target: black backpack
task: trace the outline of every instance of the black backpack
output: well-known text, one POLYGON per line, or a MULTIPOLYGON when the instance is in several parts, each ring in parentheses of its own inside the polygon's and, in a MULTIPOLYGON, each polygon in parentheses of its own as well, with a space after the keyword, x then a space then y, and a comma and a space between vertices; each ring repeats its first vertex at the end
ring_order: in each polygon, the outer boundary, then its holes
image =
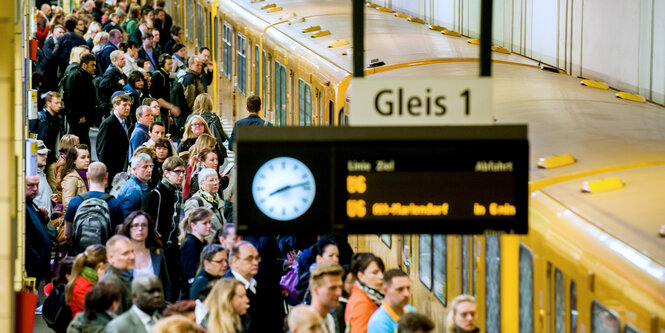
POLYGON ((74 232, 73 239, 74 249, 79 253, 84 251, 89 245, 98 244, 105 244, 112 234, 110 211, 108 204, 108 200, 113 197, 105 192, 100 198, 93 198, 87 192, 79 195, 83 200, 77 209, 73 223, 74 232))
POLYGON ((57 332, 65 332, 72 319, 72 313, 70 308, 65 301, 65 284, 57 287, 54 287, 49 295, 44 301, 42 309, 42 316, 48 327, 57 332))

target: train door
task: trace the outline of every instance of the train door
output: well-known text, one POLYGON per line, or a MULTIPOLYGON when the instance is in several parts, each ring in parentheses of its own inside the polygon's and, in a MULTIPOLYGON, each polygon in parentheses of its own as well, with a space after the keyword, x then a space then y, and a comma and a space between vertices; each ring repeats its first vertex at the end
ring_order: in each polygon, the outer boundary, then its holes
POLYGON ((533 333, 535 329, 535 315, 534 278, 534 270, 533 251, 523 244, 520 244, 519 251, 519 277, 518 281, 519 299, 519 333, 533 333))
POLYGON ((295 89, 295 85, 294 74, 293 70, 289 70, 288 77, 288 91, 286 100, 287 104, 287 109, 290 105, 290 109, 287 112, 289 113, 289 117, 288 124, 293 126, 296 125, 295 116, 295 104, 296 106, 295 100, 296 96, 295 89))
POLYGON ((247 63, 247 58, 246 54, 247 44, 247 37, 238 32, 237 36, 237 47, 236 45, 237 53, 237 83, 238 91, 244 96, 246 96, 247 82, 246 83, 247 73, 246 69, 247 63))
POLYGON ((262 64, 261 63, 263 75, 261 79, 262 79, 262 99, 264 106, 264 111, 265 115, 272 115, 266 119, 270 120, 275 118, 272 112, 273 109, 270 102, 271 100, 270 88, 271 89, 270 83, 273 82, 269 79, 272 77, 271 70, 269 66, 272 62, 268 58, 268 53, 263 49, 262 64))
POLYGON ((298 81, 298 108, 299 114, 298 118, 300 126, 311 126, 312 107, 311 98, 312 94, 312 90, 311 85, 307 83, 304 80, 300 79, 298 81))
POLYGON ((500 236, 496 235, 485 235, 485 244, 486 248, 485 255, 485 318, 486 329, 484 331, 488 333, 499 333, 501 329, 500 307, 501 303, 500 272, 500 236))
POLYGON ((323 125, 322 111, 323 107, 323 98, 322 93, 318 88, 316 91, 316 103, 317 107, 316 118, 316 125, 321 126, 323 125))
MULTIPOLYGON (((549 294, 547 309, 549 321, 548 330, 554 333, 577 332, 578 311, 577 308, 577 285, 574 278, 552 263, 548 261, 547 266, 547 290, 549 294)), ((610 320, 609 322, 605 321, 609 326, 603 326, 602 332, 609 327, 613 327, 614 323, 610 320)), ((617 328, 617 333, 620 328, 619 326, 618 317, 616 322, 617 328)))

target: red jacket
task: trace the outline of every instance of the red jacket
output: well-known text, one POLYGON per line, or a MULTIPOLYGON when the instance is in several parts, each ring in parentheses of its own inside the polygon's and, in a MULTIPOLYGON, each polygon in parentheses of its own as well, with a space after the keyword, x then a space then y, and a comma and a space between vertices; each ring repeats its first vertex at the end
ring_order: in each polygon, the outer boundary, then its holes
POLYGON ((84 299, 89 290, 91 290, 94 284, 92 283, 84 277, 79 275, 76 280, 72 293, 72 295, 69 306, 70 306, 72 314, 72 318, 78 313, 84 311, 84 299))
POLYGON ((350 333, 367 333, 368 325, 369 320, 373 313, 378 309, 378 305, 372 301, 358 285, 354 284, 352 293, 347 304, 345 311, 345 321, 348 327, 350 333))

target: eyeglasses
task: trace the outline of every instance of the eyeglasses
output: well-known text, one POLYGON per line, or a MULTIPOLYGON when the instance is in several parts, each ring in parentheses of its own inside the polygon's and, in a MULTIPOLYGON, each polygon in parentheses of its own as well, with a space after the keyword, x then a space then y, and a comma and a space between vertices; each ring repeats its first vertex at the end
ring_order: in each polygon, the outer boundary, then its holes
POLYGON ((259 256, 253 257, 255 256, 247 256, 249 257, 241 258, 239 259, 252 263, 250 262, 257 261, 259 263, 261 262, 262 258, 259 256))
POLYGON ((174 173, 178 175, 184 175, 185 173, 185 171, 183 170, 170 170, 172 171, 168 171, 174 173))
POLYGON ((148 228, 148 224, 133 224, 129 226, 131 227, 129 228, 136 229, 146 229, 148 228))

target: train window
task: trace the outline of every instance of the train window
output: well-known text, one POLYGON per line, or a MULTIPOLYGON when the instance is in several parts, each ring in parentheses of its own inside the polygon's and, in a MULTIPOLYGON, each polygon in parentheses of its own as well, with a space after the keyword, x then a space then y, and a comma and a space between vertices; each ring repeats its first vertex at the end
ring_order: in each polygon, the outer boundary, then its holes
POLYGON ((262 92, 263 96, 262 100, 265 101, 266 99, 266 93, 267 87, 266 82, 266 77, 268 77, 267 64, 267 54, 265 50, 263 51, 262 64, 262 71, 263 75, 262 80, 262 92))
POLYGON ((238 66, 237 70, 238 78, 238 89, 242 94, 246 94, 246 79, 247 75, 246 70, 246 46, 247 44, 246 37, 239 33, 238 34, 237 54, 238 56, 237 60, 238 66))
POLYGON ((259 78, 260 66, 259 68, 260 62, 260 54, 259 45, 255 45, 255 50, 254 55, 255 53, 254 70, 254 94, 260 97, 259 92, 259 88, 260 90, 259 83, 259 78))
MULTIPOLYGON (((194 28, 193 23, 196 18, 192 18, 194 19, 188 19, 187 22, 187 32, 188 40, 191 42, 195 41, 194 40, 194 28)), ((193 5, 193 0, 187 0, 187 13, 195 15, 193 5)))
POLYGON ((575 333, 577 332, 577 322, 578 318, 577 303, 577 295, 576 284, 574 280, 570 283, 570 300, 569 298, 570 304, 570 332, 575 333))
POLYGON ((329 126, 334 126, 335 122, 334 121, 334 112, 335 112, 334 108, 334 104, 332 100, 330 100, 329 103, 329 126))
POLYGON ((412 251, 411 246, 411 239, 410 235, 406 234, 402 234, 402 258, 403 270, 408 274, 410 274, 411 258, 412 251))
POLYGON ((203 7, 200 3, 198 4, 197 5, 197 27, 196 34, 197 48, 200 49, 203 45, 204 40, 205 36, 203 36, 204 32, 204 21, 205 23, 203 7))
POLYGON ((301 79, 299 79, 299 122, 300 126, 307 126, 311 125, 311 86, 301 79))
POLYGON ((461 241, 461 278, 462 294, 469 294, 469 280, 470 274, 469 270, 470 264, 470 256, 469 239, 469 235, 463 235, 461 241))
POLYGON ((380 237, 383 243, 384 243, 389 247, 387 248, 391 248, 392 243, 392 239, 391 234, 381 234, 380 237))
POLYGON ((620 323, 618 315, 614 313, 607 308, 596 301, 593 301, 591 311, 591 333, 620 333, 620 323))
MULTIPOLYGON (((472 289, 473 295, 475 298, 476 294, 476 278, 477 270, 476 257, 478 256, 476 248, 477 239, 476 235, 472 235, 472 245, 471 243, 472 250, 472 256, 471 260, 472 264, 472 289)), ((480 244, 478 244, 478 249, 480 249, 480 244)))
POLYGON ((316 93, 317 101, 317 111, 316 115, 317 115, 316 121, 316 125, 320 126, 323 124, 322 119, 323 98, 323 94, 317 89, 316 93))
POLYGON ((286 67, 279 63, 280 62, 275 62, 275 112, 276 112, 275 116, 276 126, 282 126, 286 125, 286 90, 287 86, 286 79, 286 67))
POLYGON ((520 243, 519 256, 519 333, 534 333, 534 280, 533 253, 524 245, 520 243))
POLYGON ((231 26, 225 22, 224 27, 223 39, 224 43, 224 73, 227 79, 231 79, 232 58, 231 56, 232 52, 231 45, 231 36, 232 38, 231 26))
POLYGON ((486 297, 485 301, 486 315, 486 333, 496 333, 500 332, 500 258, 500 237, 497 235, 485 235, 486 243, 486 297))
POLYGON ((558 269, 556 269, 554 279, 554 333, 558 333, 565 332, 565 320, 564 297, 564 281, 562 272, 558 269))
POLYGON ((213 30, 214 32, 212 36, 213 42, 213 47, 215 51, 216 57, 215 62, 218 62, 219 58, 218 51, 219 53, 219 22, 217 18, 213 20, 213 30))
POLYGON ((447 280, 446 282, 447 274, 447 262, 446 235, 433 235, 433 263, 432 267, 433 273, 433 294, 445 307, 447 304, 447 280))
POLYGON ((421 234, 418 238, 419 252, 418 250, 419 256, 418 267, 419 279, 428 290, 432 290, 432 236, 427 234, 421 234))
POLYGON ((343 109, 339 111, 338 118, 338 126, 344 126, 348 125, 348 117, 343 111, 343 109))

